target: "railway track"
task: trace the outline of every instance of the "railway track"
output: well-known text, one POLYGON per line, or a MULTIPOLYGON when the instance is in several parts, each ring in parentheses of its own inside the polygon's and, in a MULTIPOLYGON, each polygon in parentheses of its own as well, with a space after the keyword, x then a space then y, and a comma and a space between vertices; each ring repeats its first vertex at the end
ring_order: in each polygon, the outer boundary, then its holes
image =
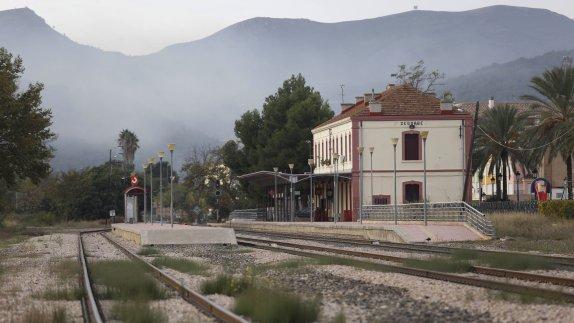
POLYGON ((424 244, 410 243, 402 243, 381 241, 377 241, 343 238, 320 237, 300 234, 273 233, 254 230, 236 229, 236 233, 241 233, 293 239, 309 240, 325 242, 347 244, 361 246, 367 246, 393 250, 398 250, 414 252, 438 254, 451 254, 455 252, 466 252, 470 251, 485 255, 505 255, 512 256, 517 255, 526 256, 534 258, 543 259, 555 265, 570 267, 574 267, 574 257, 545 255, 522 252, 501 251, 451 247, 424 244))
MULTIPOLYGON (((375 265, 384 270, 410 275, 485 288, 515 293, 532 295, 555 300, 574 302, 574 294, 557 290, 516 284, 454 274, 413 268, 397 265, 382 264, 368 261, 374 259, 395 262, 403 262, 405 258, 344 249, 300 244, 275 240, 242 237, 236 237, 239 244, 251 247, 283 252, 314 258, 324 256, 327 252, 331 257, 342 258, 338 255, 351 256, 360 259, 359 262, 375 265)), ((519 279, 543 283, 549 283, 566 286, 574 287, 574 280, 570 279, 524 273, 484 267, 475 267, 474 271, 479 274, 519 279)))
MULTIPOLYGON (((211 301, 204 296, 194 291, 187 288, 165 273, 139 256, 122 246, 102 232, 107 230, 100 230, 98 231, 90 231, 85 233, 92 233, 97 232, 113 245, 125 254, 129 258, 144 265, 151 274, 165 285, 174 290, 186 301, 200 309, 207 314, 214 317, 221 322, 238 323, 247 323, 248 321, 211 301)), ((78 239, 80 261, 82 268, 82 280, 86 298, 83 304, 83 308, 85 308, 84 319, 87 322, 93 322, 98 323, 105 322, 105 317, 102 311, 96 295, 93 291, 93 286, 91 279, 86 256, 84 250, 82 236, 84 232, 81 232, 78 239)))

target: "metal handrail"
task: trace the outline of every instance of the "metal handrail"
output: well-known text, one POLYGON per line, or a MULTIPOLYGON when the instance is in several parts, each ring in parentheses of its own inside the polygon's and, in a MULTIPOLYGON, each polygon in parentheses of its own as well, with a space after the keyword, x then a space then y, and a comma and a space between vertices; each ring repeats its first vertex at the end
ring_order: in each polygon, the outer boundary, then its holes
MULTIPOLYGON (((468 204, 464 202, 437 202, 427 203, 427 208, 426 217, 427 221, 444 222, 465 222, 478 231, 488 236, 494 236, 495 232, 491 222, 487 219, 485 215, 468 204)), ((363 219, 369 220, 392 221, 395 219, 395 214, 394 205, 363 205, 363 219)), ((412 203, 408 204, 397 204, 397 221, 424 221, 424 203, 412 203)))

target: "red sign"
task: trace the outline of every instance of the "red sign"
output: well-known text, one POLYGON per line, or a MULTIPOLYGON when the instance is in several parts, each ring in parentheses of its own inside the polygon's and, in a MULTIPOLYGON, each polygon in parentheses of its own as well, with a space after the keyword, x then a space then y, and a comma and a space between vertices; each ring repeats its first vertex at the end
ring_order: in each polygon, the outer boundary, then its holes
POLYGON ((136 186, 138 183, 138 179, 136 175, 132 175, 130 180, 132 185, 132 186, 136 186))

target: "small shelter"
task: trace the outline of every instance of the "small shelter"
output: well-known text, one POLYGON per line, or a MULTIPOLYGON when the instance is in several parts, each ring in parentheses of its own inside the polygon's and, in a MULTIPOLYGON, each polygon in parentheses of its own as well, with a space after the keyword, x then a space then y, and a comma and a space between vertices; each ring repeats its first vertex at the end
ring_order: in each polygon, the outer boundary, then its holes
MULTIPOLYGON (((142 196, 142 203, 143 201, 143 196, 145 189, 139 186, 138 185, 138 179, 136 174, 132 174, 130 180, 131 186, 124 191, 124 205, 125 223, 137 223, 140 205, 138 202, 138 196, 142 196)), ((142 205, 143 208, 143 202, 142 205)))

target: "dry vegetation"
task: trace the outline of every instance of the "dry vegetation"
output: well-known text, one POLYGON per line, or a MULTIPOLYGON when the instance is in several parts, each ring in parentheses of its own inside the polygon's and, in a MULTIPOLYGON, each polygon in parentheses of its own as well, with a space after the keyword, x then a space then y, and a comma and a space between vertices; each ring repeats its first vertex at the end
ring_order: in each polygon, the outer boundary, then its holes
POLYGON ((543 216, 539 214, 515 213, 507 213, 505 214, 493 214, 489 216, 495 227, 498 237, 502 238, 505 247, 511 250, 530 251, 539 251, 549 253, 555 253, 574 254, 574 220, 559 219, 543 216))

